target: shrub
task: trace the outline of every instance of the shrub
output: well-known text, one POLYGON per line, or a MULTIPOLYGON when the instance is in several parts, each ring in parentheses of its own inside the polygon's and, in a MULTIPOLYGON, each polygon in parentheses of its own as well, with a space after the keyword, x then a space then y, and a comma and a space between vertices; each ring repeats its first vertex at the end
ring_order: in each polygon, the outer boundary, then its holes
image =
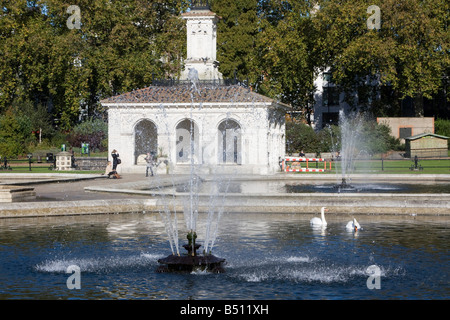
POLYGON ((97 149, 101 152, 107 150, 107 143, 104 142, 108 135, 108 128, 107 123, 99 119, 94 120, 90 119, 86 121, 81 123, 73 128, 69 134, 67 138, 68 143, 73 147, 81 147, 82 143, 88 143, 91 151, 97 149))
MULTIPOLYGON (((339 126, 329 126, 317 132, 307 125, 302 123, 286 122, 286 148, 288 154, 296 153, 302 150, 307 153, 335 152, 341 150, 341 131, 339 126)), ((356 152, 365 151, 369 154, 383 153, 389 150, 401 150, 405 146, 400 144, 400 140, 392 136, 390 128, 371 120, 365 120, 362 127, 363 136, 358 143, 356 152)))
POLYGON ((328 126, 317 132, 318 142, 319 140, 319 146, 320 152, 334 152, 338 150, 340 150, 340 140, 341 134, 340 129, 339 127, 335 125, 330 125, 332 126, 328 126))
POLYGON ((286 140, 287 150, 288 154, 297 153, 302 150, 307 153, 315 153, 319 152, 319 145, 317 135, 313 129, 309 126, 305 124, 301 123, 297 123, 290 121, 286 123, 286 140))
MULTIPOLYGON (((450 137, 450 120, 442 119, 436 119, 435 122, 435 134, 441 135, 443 136, 450 137)), ((450 149, 450 139, 448 139, 448 145, 450 149)))

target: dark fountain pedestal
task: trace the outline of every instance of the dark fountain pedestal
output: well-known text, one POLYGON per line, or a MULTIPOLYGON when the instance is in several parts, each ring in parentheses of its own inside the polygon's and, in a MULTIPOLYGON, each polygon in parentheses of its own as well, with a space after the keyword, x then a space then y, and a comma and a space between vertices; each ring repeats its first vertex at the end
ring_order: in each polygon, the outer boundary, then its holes
POLYGON ((339 191, 354 191, 359 192, 359 189, 348 183, 347 182, 345 178, 342 178, 342 180, 341 184, 340 184, 333 186, 333 188, 338 190, 339 191))
MULTIPOLYGON (((195 244, 195 239, 193 246, 190 239, 190 244, 186 244, 182 246, 189 252, 187 254, 178 256, 179 255, 170 255, 165 258, 157 260, 161 264, 156 271, 160 273, 169 272, 190 272, 199 270, 202 271, 206 271, 214 273, 221 273, 225 272, 223 265, 227 264, 225 259, 217 257, 211 254, 197 255, 196 251, 198 250, 201 245, 195 244)), ((189 234, 188 237, 189 240, 189 234)))

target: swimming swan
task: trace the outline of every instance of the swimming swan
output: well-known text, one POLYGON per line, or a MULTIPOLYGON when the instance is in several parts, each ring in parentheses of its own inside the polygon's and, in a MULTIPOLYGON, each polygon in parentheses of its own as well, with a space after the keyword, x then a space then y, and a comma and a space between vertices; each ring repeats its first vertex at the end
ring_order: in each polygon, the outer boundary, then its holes
POLYGON ((326 207, 322 207, 321 210, 321 218, 315 217, 310 220, 310 224, 313 226, 326 226, 327 224, 326 220, 325 219, 325 211, 329 211, 328 210, 326 207))
POLYGON ((346 226, 346 229, 350 231, 356 231, 362 229, 360 225, 354 217, 353 220, 348 222, 346 226))

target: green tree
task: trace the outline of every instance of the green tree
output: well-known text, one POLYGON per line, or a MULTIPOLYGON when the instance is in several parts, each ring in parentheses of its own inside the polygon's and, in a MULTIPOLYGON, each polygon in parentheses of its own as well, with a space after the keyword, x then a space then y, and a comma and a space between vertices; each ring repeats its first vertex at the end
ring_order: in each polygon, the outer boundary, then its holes
POLYGON ((258 4, 257 0, 217 0, 212 3, 211 10, 215 12, 221 17, 218 23, 217 40, 217 58, 220 62, 220 72, 227 78, 232 78, 236 77, 241 80, 249 80, 254 82, 255 78, 255 40, 257 36, 259 23, 257 10, 258 4))
POLYGON ((314 70, 315 58, 311 55, 313 43, 310 14, 313 7, 309 1, 275 1, 271 2, 263 1, 261 5, 261 20, 257 43, 257 56, 259 71, 262 76, 259 83, 259 91, 264 94, 276 98, 292 106, 294 110, 304 111, 306 115, 312 107, 313 102, 314 80, 316 74, 314 70))
POLYGON ((97 115, 100 110, 98 102, 103 98, 149 85, 154 77, 164 77, 179 69, 185 37, 183 20, 179 19, 179 13, 187 7, 185 1, 179 0, 164 1, 124 0, 111 1, 107 0, 90 1, 86 0, 69 1, 64 0, 8 1, 0 1, 0 50, 2 57, 0 64, 0 110, 6 110, 14 98, 31 99, 34 103, 50 106, 59 122, 59 127, 64 130, 68 130, 78 121, 81 109, 85 109, 88 116, 97 115), (66 23, 71 13, 66 11, 72 5, 77 5, 80 9, 81 27, 69 29, 66 23))
POLYGON ((392 136, 390 127, 383 124, 379 124, 375 121, 367 120, 363 125, 362 133, 364 133, 363 137, 359 146, 359 151, 364 151, 370 154, 384 153, 390 150, 399 150, 400 146, 400 141, 392 136))
POLYGON ((28 151, 27 146, 31 139, 31 123, 28 117, 24 115, 18 115, 14 113, 12 109, 8 109, 4 114, 0 116, 0 156, 10 158, 14 158, 27 152, 28 151))
POLYGON ((319 147, 320 152, 335 152, 340 150, 341 136, 340 128, 335 125, 330 125, 317 132, 317 136, 319 147))
POLYGON ((310 16, 309 12, 312 7, 311 2, 288 1, 242 0, 238 1, 224 0, 217 0, 213 2, 212 8, 221 18, 218 24, 218 59, 220 63, 220 70, 226 78, 236 77, 241 80, 249 80, 251 86, 258 92, 292 105, 295 110, 301 110, 305 111, 312 106, 312 95, 314 75, 313 60, 309 53, 314 42, 311 38, 310 16))
POLYGON ((297 153, 303 150, 306 153, 315 153, 320 152, 319 147, 319 143, 317 135, 315 131, 309 126, 303 123, 299 123, 291 121, 286 123, 286 150, 288 154, 297 153))
POLYGON ((44 24, 45 17, 40 12, 39 8, 35 6, 35 2, 19 0, 20 1, 1 1, 0 8, 2 13, 0 21, 0 55, 3 57, 0 60, 0 111, 4 111, 8 109, 12 101, 17 98, 20 100, 44 100, 49 97, 48 84, 48 67, 49 57, 48 50, 51 46, 51 26, 44 24))
MULTIPOLYGON (((328 126, 321 130, 316 132, 308 125, 301 123, 296 123, 291 121, 286 123, 286 145, 288 154, 296 153, 300 151, 317 153, 328 152, 336 152, 342 150, 341 131, 341 127, 333 125, 328 126)), ((384 153, 390 150, 401 150, 400 141, 392 136, 390 128, 385 125, 379 124, 372 119, 361 119, 362 123, 361 129, 359 134, 360 136, 355 145, 355 155, 362 154, 367 154, 371 155, 380 153, 384 153)))
MULTIPOLYGON (((423 115, 422 97, 431 98, 442 86, 442 80, 449 65, 450 36, 448 30, 448 22, 449 2, 442 0, 435 1, 427 0, 408 0, 366 1, 362 0, 346 1, 319 1, 320 7, 313 20, 316 44, 313 54, 319 58, 319 66, 323 68, 330 67, 335 82, 348 92, 355 91, 356 88, 375 82, 382 86, 389 86, 394 91, 394 101, 408 97, 415 99, 415 116, 423 115), (381 28, 377 30, 368 30, 366 23, 369 16, 366 9, 371 5, 378 5, 381 11, 381 28)), ((398 109, 393 115, 399 115, 398 109)))
MULTIPOLYGON (((435 132, 436 134, 448 137, 450 137, 450 120, 446 119, 436 119, 435 122, 435 132)), ((448 145, 450 148, 450 139, 448 139, 448 145)))
MULTIPOLYGON (((55 130, 52 125, 52 119, 50 114, 49 114, 47 106, 40 104, 36 105, 30 101, 22 101, 14 100, 11 106, 11 110, 17 115, 25 117, 29 119, 30 127, 31 131, 35 133, 35 142, 38 142, 39 133, 42 140, 46 139, 49 140, 54 136, 55 130)), ((30 138, 33 140, 33 137, 30 138)))
MULTIPOLYGON (((85 0, 75 1, 46 0, 50 4, 49 15, 54 17, 54 24, 59 26, 61 36, 64 41, 58 41, 57 49, 66 56, 60 63, 60 69, 66 76, 66 83, 64 96, 67 111, 67 105, 72 106, 71 110, 76 114, 75 110, 81 106, 87 108, 87 116, 93 116, 98 109, 98 101, 103 98, 149 85, 154 77, 164 77, 173 73, 180 65, 180 58, 185 37, 183 33, 184 22, 178 18, 180 12, 185 6, 182 1, 166 1, 158 0, 149 2, 144 0, 134 1, 127 0, 115 1, 102 0, 93 2, 85 0), (70 4, 76 4, 80 7, 81 15, 81 28, 69 30, 65 23, 69 15, 64 12, 70 4)), ((62 77, 56 76, 56 82, 62 77)), ((75 120, 71 115, 70 120, 75 120)))
POLYGON ((76 147, 81 147, 82 143, 88 143, 91 150, 97 149, 101 152, 106 150, 107 148, 108 127, 107 123, 100 119, 93 119, 91 118, 75 126, 70 133, 67 138, 71 146, 76 147))

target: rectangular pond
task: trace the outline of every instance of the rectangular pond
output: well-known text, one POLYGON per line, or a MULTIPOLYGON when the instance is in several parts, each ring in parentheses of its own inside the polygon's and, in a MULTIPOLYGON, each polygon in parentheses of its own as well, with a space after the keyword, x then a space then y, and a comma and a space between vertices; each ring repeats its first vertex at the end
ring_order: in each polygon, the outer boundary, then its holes
MULTIPOLYGON (((312 215, 290 214, 243 214, 229 213, 223 215, 219 225, 219 234, 212 254, 227 260, 226 273, 220 274, 197 272, 185 274, 157 273, 158 259, 171 254, 163 221, 158 214, 132 214, 67 217, 0 219, 0 299, 143 299, 168 300, 191 299, 199 300, 234 299, 276 300, 319 299, 450 299, 449 251, 450 247, 450 219, 446 217, 376 216, 362 215, 357 217, 363 229, 356 233, 346 231, 345 224, 352 216, 329 216, 327 229, 312 229, 309 223, 312 215), (67 284, 72 273, 66 273, 69 266, 78 266, 80 271, 80 289, 69 289, 67 284), (378 279, 380 288, 369 288, 368 284, 372 275, 378 279), (374 275, 371 270, 379 272, 374 275)), ((205 214, 199 216, 197 243, 202 243, 205 227, 205 214)), ((184 243, 183 217, 179 217, 180 245, 184 243)))

